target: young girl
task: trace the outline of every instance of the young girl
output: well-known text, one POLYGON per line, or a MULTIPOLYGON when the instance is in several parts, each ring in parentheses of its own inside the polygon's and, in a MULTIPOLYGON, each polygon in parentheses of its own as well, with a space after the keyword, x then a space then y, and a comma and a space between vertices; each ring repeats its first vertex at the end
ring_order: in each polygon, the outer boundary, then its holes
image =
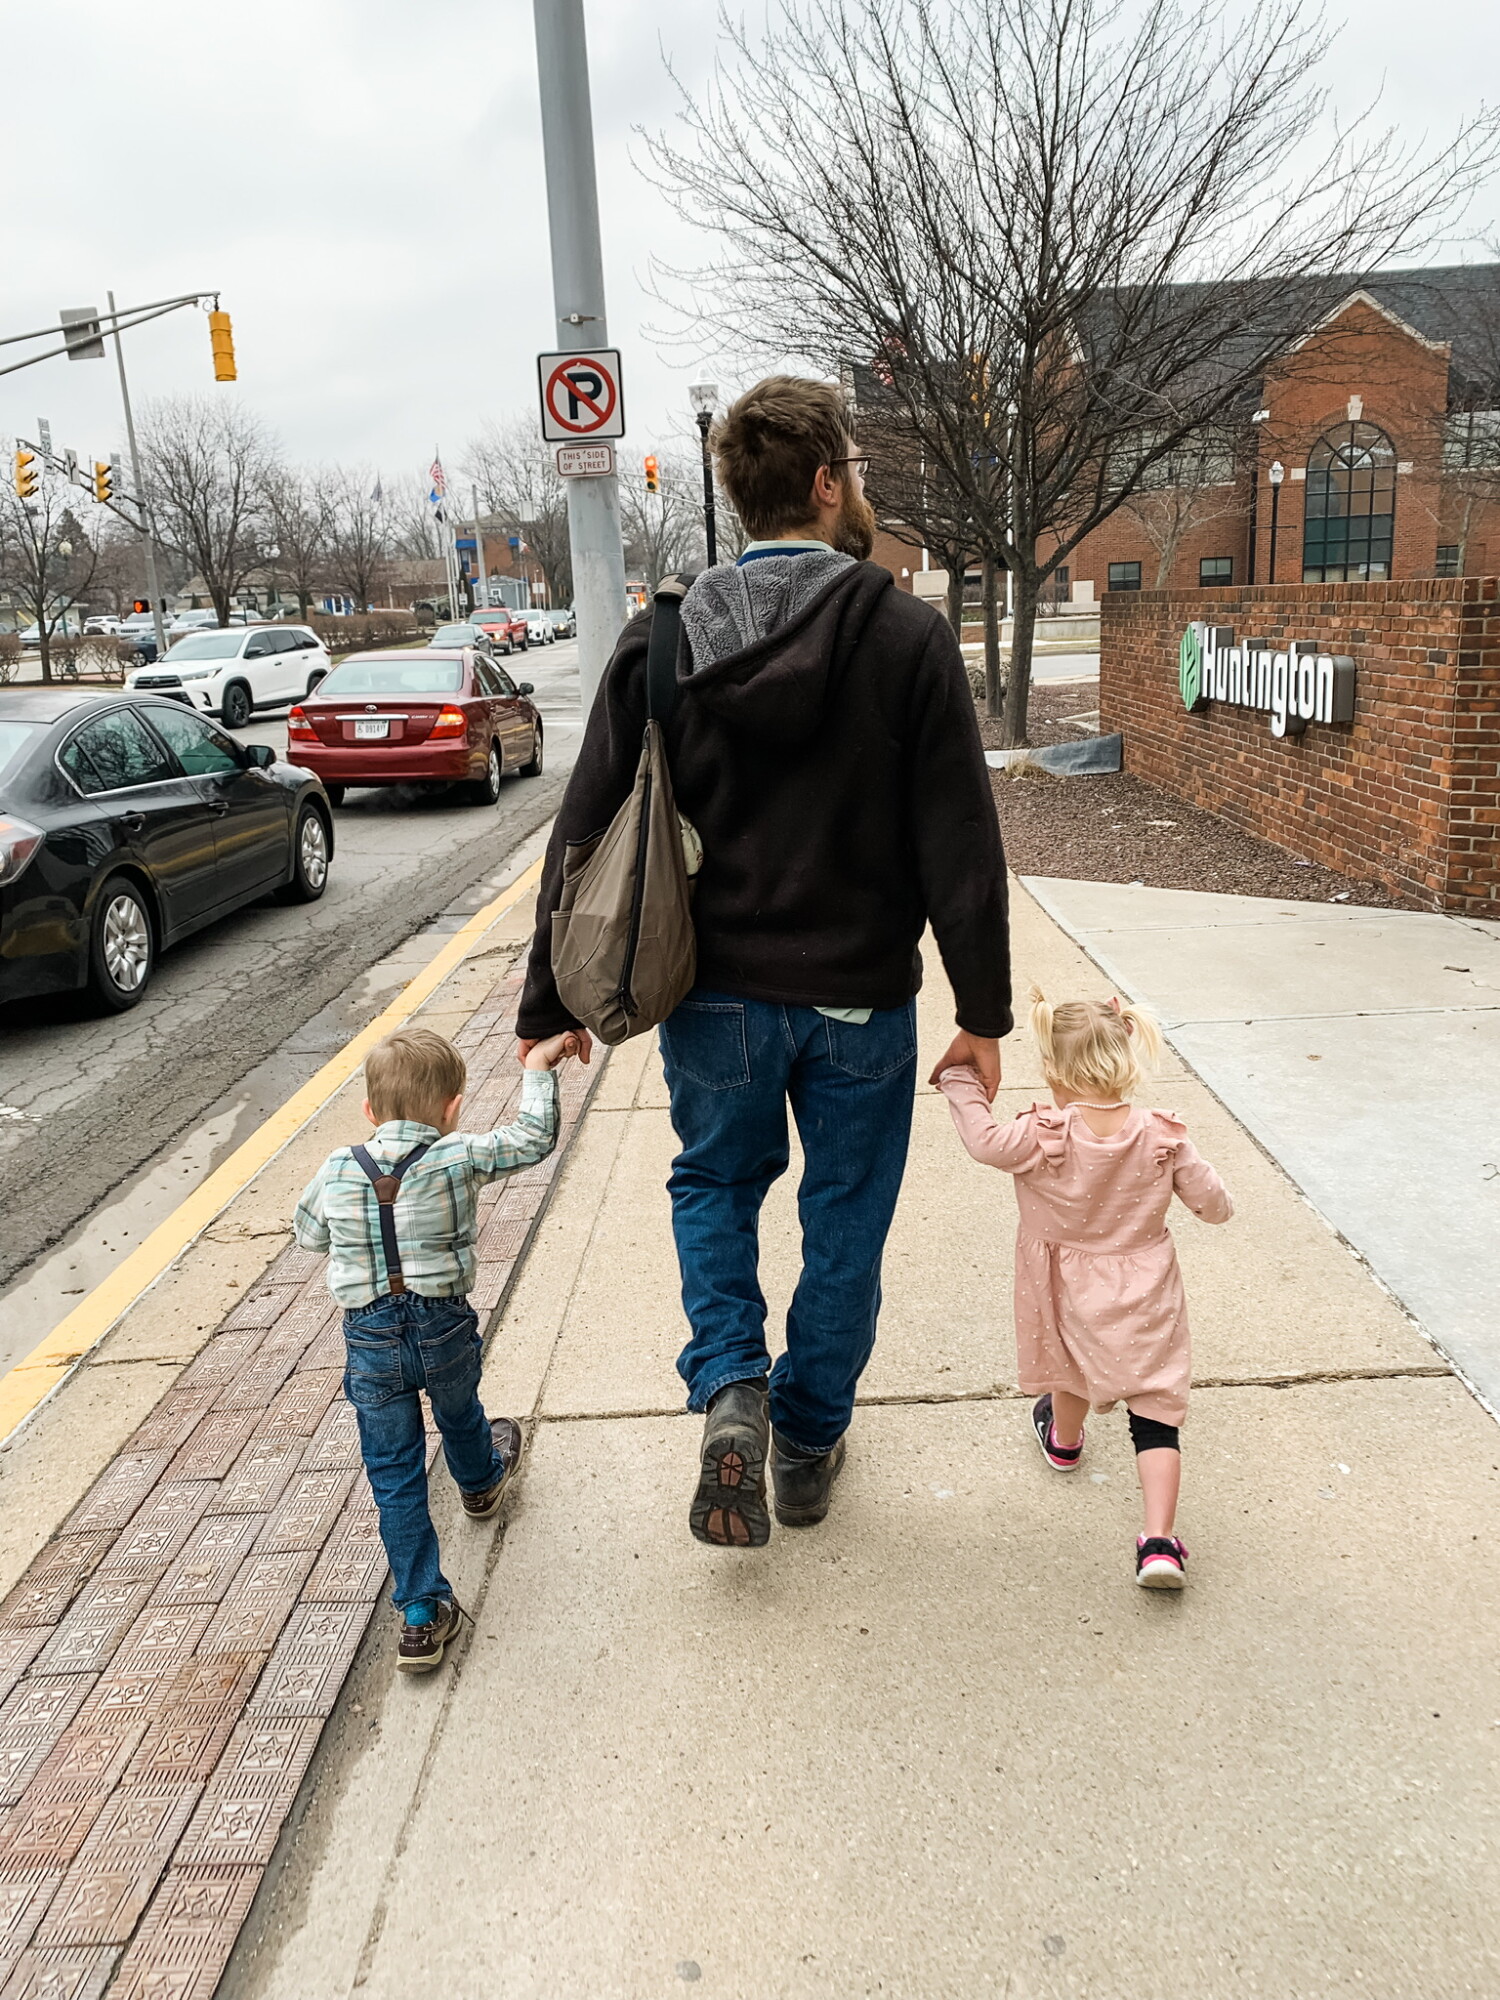
POLYGON ((1015 1275, 1015 1316, 1020 1387, 1040 1395, 1032 1411, 1033 1428, 1050 1467, 1071 1473, 1081 1460, 1087 1411, 1126 1401, 1145 1508, 1145 1533, 1137 1538, 1136 1581, 1149 1588, 1182 1588, 1187 1551, 1173 1533, 1180 1472, 1179 1435, 1190 1379, 1189 1334, 1181 1275, 1166 1220, 1174 1192, 1201 1220, 1228 1221, 1233 1205, 1217 1174, 1196 1153, 1177 1117, 1128 1103, 1161 1052, 1160 1036, 1150 1015, 1118 1001, 1051 1004, 1033 987, 1032 1025, 1055 1106, 1034 1105, 1003 1125, 995 1120, 976 1071, 966 1066, 946 1068, 937 1079, 970 1156, 1014 1175, 1019 1213, 1015 1275))

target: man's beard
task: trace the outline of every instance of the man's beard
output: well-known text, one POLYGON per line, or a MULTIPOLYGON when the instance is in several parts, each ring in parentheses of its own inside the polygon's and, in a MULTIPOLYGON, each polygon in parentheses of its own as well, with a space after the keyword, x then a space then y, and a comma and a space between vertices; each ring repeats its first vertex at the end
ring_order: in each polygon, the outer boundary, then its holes
POLYGON ((875 512, 868 500, 855 492, 852 483, 846 481, 843 486, 839 516, 833 537, 834 548, 858 561, 867 561, 872 553, 877 524, 875 512))

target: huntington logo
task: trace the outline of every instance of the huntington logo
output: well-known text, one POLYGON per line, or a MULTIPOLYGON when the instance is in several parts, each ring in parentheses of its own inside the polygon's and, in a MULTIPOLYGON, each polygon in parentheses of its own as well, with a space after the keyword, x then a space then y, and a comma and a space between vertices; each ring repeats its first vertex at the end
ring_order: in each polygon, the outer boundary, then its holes
POLYGON ((1202 655, 1201 634, 1206 628, 1195 622, 1185 629, 1179 648, 1179 680, 1183 704, 1191 711, 1202 707, 1202 655))
POLYGON ((1273 737, 1300 736, 1310 722, 1341 724, 1353 721, 1355 701, 1355 664, 1351 658, 1318 652, 1312 642, 1293 641, 1280 651, 1264 640, 1235 643, 1233 630, 1196 621, 1185 629, 1179 648, 1179 684, 1185 708, 1199 714, 1215 702, 1267 712, 1273 737))

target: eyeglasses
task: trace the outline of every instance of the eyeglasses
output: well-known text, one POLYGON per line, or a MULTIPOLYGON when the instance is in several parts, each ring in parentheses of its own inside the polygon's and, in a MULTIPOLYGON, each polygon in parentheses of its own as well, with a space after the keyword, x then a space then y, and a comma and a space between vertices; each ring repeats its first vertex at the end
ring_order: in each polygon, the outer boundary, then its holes
POLYGON ((854 468, 862 478, 868 471, 872 460, 866 455, 848 455, 831 459, 828 463, 830 468, 843 465, 854 468))

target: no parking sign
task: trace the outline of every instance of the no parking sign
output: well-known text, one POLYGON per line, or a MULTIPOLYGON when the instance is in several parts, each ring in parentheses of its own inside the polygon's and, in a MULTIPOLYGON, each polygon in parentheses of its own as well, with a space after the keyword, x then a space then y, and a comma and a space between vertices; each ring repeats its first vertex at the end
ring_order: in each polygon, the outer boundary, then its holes
POLYGON ((625 433, 619 350, 594 350, 586 352, 541 354, 537 359, 544 439, 554 442, 589 441, 618 438, 625 433))

